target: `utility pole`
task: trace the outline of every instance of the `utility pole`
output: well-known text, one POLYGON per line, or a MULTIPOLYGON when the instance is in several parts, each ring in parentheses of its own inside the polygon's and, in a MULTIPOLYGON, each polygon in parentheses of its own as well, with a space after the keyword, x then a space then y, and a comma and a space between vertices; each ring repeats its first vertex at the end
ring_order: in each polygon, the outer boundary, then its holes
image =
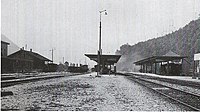
POLYGON ((52 64, 53 62, 53 53, 54 49, 52 47, 52 50, 50 50, 52 53, 52 64))
POLYGON ((53 62, 53 48, 52 50, 52 64, 53 62))

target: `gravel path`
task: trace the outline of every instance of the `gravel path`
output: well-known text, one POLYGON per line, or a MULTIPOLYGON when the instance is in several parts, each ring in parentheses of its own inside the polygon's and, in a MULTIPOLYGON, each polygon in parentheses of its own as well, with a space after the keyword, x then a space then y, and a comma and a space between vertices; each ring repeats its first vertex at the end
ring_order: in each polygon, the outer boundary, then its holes
POLYGON ((118 111, 116 110, 125 111, 131 111, 129 110, 140 111, 140 110, 147 111, 149 110, 154 111, 182 111, 185 109, 179 105, 171 103, 167 100, 152 92, 140 85, 134 82, 129 80, 122 76, 105 75, 101 77, 94 77, 95 73, 90 74, 82 75, 79 76, 67 77, 58 78, 40 81, 27 83, 22 84, 4 88, 4 89, 8 90, 13 91, 14 95, 10 96, 1 97, 1 109, 4 110, 41 110, 39 111, 45 110, 49 110, 53 111, 58 110, 63 110, 68 111, 79 110, 92 111, 97 110, 102 111, 100 110, 107 111, 118 111))

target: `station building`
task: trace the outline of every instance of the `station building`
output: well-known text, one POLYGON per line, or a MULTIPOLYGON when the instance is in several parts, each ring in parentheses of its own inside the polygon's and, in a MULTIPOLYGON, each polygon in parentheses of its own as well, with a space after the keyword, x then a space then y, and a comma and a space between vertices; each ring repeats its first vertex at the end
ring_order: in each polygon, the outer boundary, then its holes
POLYGON ((8 55, 8 47, 9 43, 4 41, 1 41, 1 73, 10 73, 25 72, 29 72, 36 71, 41 72, 39 71, 47 72, 51 71, 52 72, 57 70, 57 64, 50 63, 48 62, 52 62, 52 61, 45 57, 39 54, 32 51, 32 49, 29 50, 31 51, 27 51, 22 48, 18 51, 10 55, 8 55))
POLYGON ((20 50, 8 56, 9 58, 21 60, 26 60, 25 64, 24 62, 20 62, 16 63, 18 66, 22 66, 20 67, 22 70, 26 70, 28 71, 32 70, 39 71, 45 71, 47 69, 47 65, 49 62, 53 62, 51 60, 37 53, 32 51, 32 49, 29 50, 31 51, 24 50, 22 47, 20 50))
POLYGON ((3 41, 1 41, 1 57, 7 57, 8 53, 8 46, 10 43, 3 41))
POLYGON ((32 60, 25 59, 21 58, 13 58, 8 56, 8 45, 10 45, 10 43, 3 41, 1 41, 1 73, 11 73, 18 72, 31 71, 32 69, 32 60))

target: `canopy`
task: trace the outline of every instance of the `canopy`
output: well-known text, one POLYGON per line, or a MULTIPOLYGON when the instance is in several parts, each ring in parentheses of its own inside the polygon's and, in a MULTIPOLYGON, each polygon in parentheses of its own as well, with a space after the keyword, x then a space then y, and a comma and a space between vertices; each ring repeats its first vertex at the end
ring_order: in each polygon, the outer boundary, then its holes
POLYGON ((157 63, 170 61, 183 59, 184 58, 188 58, 185 56, 181 56, 171 51, 170 50, 167 54, 160 56, 154 56, 140 60, 136 62, 134 62, 134 64, 139 65, 141 65, 149 63, 157 63))
MULTIPOLYGON (((117 63, 121 56, 122 55, 100 55, 101 59, 99 60, 101 60, 101 64, 103 64, 103 63, 107 65, 114 65, 114 63, 117 63)), ((86 56, 92 60, 98 62, 98 58, 97 60, 98 56, 97 54, 85 54, 85 56, 86 56)))

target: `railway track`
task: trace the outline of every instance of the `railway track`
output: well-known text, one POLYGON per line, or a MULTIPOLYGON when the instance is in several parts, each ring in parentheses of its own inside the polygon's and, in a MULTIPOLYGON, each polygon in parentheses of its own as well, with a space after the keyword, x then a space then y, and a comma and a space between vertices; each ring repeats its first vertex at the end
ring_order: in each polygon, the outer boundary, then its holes
MULTIPOLYGON (((165 82, 171 83, 174 84, 178 84, 179 85, 191 87, 196 89, 200 89, 200 83, 198 82, 187 81, 187 84, 186 81, 182 80, 173 80, 165 78, 160 78, 162 77, 156 78, 158 77, 145 76, 141 76, 144 78, 146 78, 160 81, 165 82)), ((141 77, 140 75, 139 77, 141 77)))
POLYGON ((200 111, 200 95, 199 95, 192 93, 187 92, 182 90, 177 89, 164 85, 160 84, 147 80, 146 80, 142 78, 131 76, 127 76, 129 79, 133 80, 138 83, 158 93, 168 98, 185 106, 191 109, 191 111, 200 111))

